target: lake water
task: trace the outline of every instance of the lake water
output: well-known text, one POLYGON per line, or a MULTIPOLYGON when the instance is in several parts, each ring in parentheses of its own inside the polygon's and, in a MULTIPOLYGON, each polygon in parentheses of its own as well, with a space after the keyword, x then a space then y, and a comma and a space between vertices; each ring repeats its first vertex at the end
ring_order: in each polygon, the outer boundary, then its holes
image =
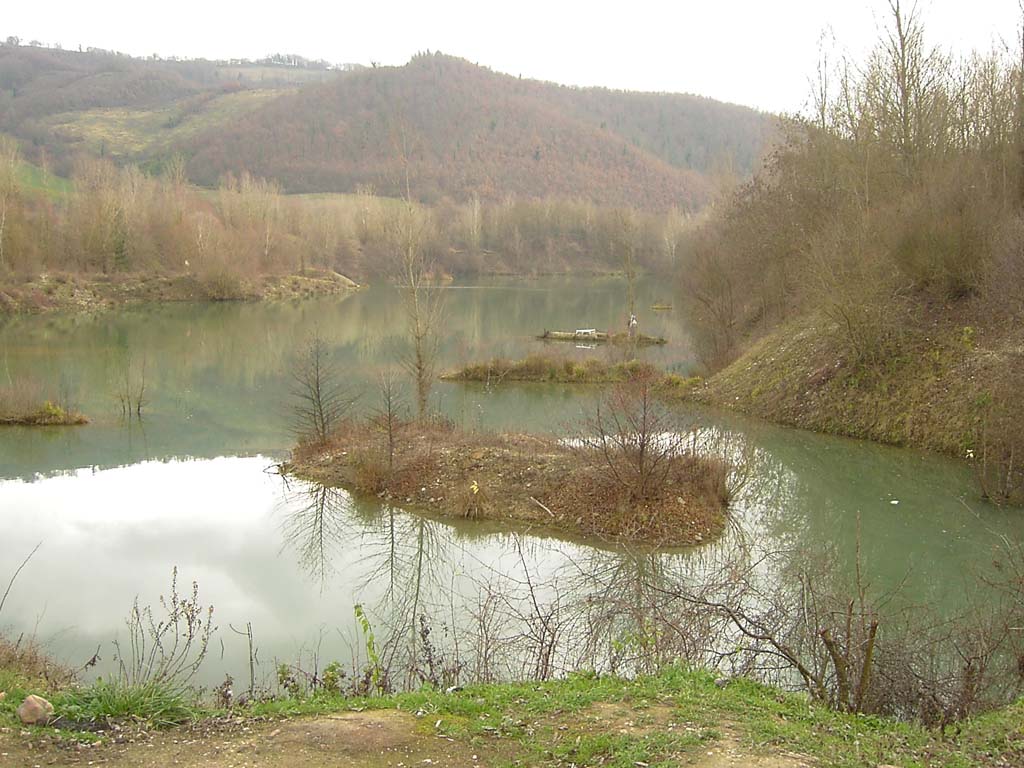
MULTIPOLYGON (((587 589, 623 589, 651 570, 695 573, 712 566, 738 535, 767 549, 796 547, 829 554, 837 574, 851 573, 859 525, 864 568, 875 588, 905 582, 908 596, 950 612, 969 604, 974 570, 990 561, 999 535, 1024 533, 1020 510, 990 508, 979 499, 968 466, 938 457, 784 429, 726 414, 690 410, 689 417, 750 458, 750 476, 734 505, 735 528, 722 542, 685 552, 644 552, 475 523, 433 520, 282 478, 272 470, 293 443, 289 425, 289 365, 315 330, 324 338, 362 407, 373 407, 378 376, 399 367, 405 349, 400 295, 388 287, 373 287, 350 295, 290 303, 153 306, 90 316, 18 317, 0 325, 0 379, 34 378, 71 393, 93 423, 79 429, 0 430, 0 588, 35 545, 42 544, 19 578, 0 617, 0 628, 34 634, 60 658, 79 666, 100 647, 100 672, 115 663, 111 641, 121 636, 133 599, 152 606, 168 591, 174 567, 182 585, 198 582, 202 601, 215 606, 216 636, 200 678, 211 685, 228 673, 247 679, 247 639, 236 631, 252 625, 263 678, 272 673, 273 661, 348 662, 363 652, 352 606, 362 603, 378 631, 418 633, 418 616, 427 616, 440 649, 503 608, 503 643, 486 674, 520 675, 521 654, 508 650, 530 641, 528 588, 547 605, 584 597, 587 589), (116 393, 126 371, 145 367, 147 403, 141 423, 123 419, 116 393)), ((544 348, 532 337, 545 329, 625 326, 624 288, 620 279, 493 281, 446 289, 447 316, 441 352, 442 368, 498 355, 517 357, 544 348)), ((470 429, 512 429, 563 433, 593 404, 595 390, 565 386, 512 385, 493 388, 440 382, 431 401, 456 423, 470 429)), ((639 285, 641 331, 668 337, 671 344, 644 352, 650 359, 682 374, 696 368, 680 313, 648 310, 655 301, 680 302, 670 291, 652 279, 639 285)), ((562 647, 558 669, 594 662, 562 647)), ((580 357, 611 354, 605 349, 579 350, 557 348, 580 357)))

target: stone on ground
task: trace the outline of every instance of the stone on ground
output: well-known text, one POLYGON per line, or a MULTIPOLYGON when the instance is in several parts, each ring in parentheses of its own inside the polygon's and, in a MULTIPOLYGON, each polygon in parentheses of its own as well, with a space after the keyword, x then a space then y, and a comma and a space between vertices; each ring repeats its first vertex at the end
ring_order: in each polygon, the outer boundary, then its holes
POLYGON ((52 704, 42 697, 35 695, 29 695, 18 708, 16 713, 20 720, 25 725, 45 725, 53 714, 54 710, 52 704))

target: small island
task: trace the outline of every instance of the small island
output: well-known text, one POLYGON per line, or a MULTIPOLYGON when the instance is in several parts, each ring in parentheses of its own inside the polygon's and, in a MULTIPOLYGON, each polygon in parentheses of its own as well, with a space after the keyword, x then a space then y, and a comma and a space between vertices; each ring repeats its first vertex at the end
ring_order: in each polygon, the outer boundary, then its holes
POLYGON ((453 518, 503 521, 604 540, 670 547, 700 544, 715 538, 724 529, 729 501, 728 468, 724 461, 690 451, 683 435, 667 440, 661 432, 646 438, 607 433, 594 428, 566 441, 538 435, 469 432, 439 420, 388 421, 377 418, 342 423, 325 442, 301 444, 282 471, 300 478, 377 497, 405 508, 453 518))
POLYGON ((699 377, 689 377, 663 371, 649 363, 635 359, 619 362, 611 362, 597 358, 576 358, 552 355, 531 355, 521 359, 495 358, 483 362, 469 363, 461 368, 447 372, 440 377, 446 381, 492 383, 530 382, 554 384, 614 384, 627 382, 638 377, 644 377, 659 397, 681 397, 702 381, 699 377))
POLYGON ((75 408, 68 405, 61 405, 51 399, 38 399, 13 389, 0 390, 0 426, 74 426, 88 424, 88 419, 75 408))

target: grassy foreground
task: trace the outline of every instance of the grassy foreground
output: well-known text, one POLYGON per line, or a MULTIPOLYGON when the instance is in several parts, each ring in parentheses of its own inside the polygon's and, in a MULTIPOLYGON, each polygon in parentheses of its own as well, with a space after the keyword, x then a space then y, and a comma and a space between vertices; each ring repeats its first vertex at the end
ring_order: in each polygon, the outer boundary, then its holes
MULTIPOLYGON (((95 743, 80 759, 116 766, 183 765, 227 766, 244 757, 259 766, 380 766, 401 764, 508 766, 603 766, 748 765, 781 768, 812 765, 850 767, 893 765, 916 767, 1013 766, 1024 760, 1024 705, 1019 704, 963 723, 955 733, 942 734, 886 719, 838 714, 808 703, 806 699, 742 680, 717 681, 708 673, 669 668, 656 675, 630 680, 579 673, 561 681, 473 686, 447 693, 429 690, 392 696, 350 699, 327 695, 304 699, 279 699, 229 711, 195 709, 191 723, 165 731, 144 731, 144 718, 136 722, 132 737, 113 730, 87 734, 43 728, 22 729, 14 722, 12 695, 0 702, 0 750, 9 760, 32 759, 31 764, 79 764, 67 744, 81 738, 95 743)), ((58 716, 64 702, 55 697, 58 716)))

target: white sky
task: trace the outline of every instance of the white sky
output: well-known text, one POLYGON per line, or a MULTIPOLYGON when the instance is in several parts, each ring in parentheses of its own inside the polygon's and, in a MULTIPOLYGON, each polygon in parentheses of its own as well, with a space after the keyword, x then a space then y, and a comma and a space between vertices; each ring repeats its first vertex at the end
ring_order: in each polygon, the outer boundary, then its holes
MULTIPOLYGON (((512 74, 570 84, 641 90, 690 92, 776 111, 797 111, 805 105, 823 31, 831 30, 840 48, 858 57, 869 47, 884 19, 885 0, 701 0, 602 2, 517 0, 495 3, 482 0, 337 0, 328 4, 300 0, 264 2, 105 0, 47 0, 7 3, 0 20, 0 38, 15 35, 72 48, 90 45, 140 55, 157 54, 215 58, 256 58, 276 51, 341 62, 403 64, 418 50, 439 50, 512 74)), ((932 42, 954 51, 988 50, 995 41, 1014 41, 1019 14, 1017 0, 921 0, 932 42)))

